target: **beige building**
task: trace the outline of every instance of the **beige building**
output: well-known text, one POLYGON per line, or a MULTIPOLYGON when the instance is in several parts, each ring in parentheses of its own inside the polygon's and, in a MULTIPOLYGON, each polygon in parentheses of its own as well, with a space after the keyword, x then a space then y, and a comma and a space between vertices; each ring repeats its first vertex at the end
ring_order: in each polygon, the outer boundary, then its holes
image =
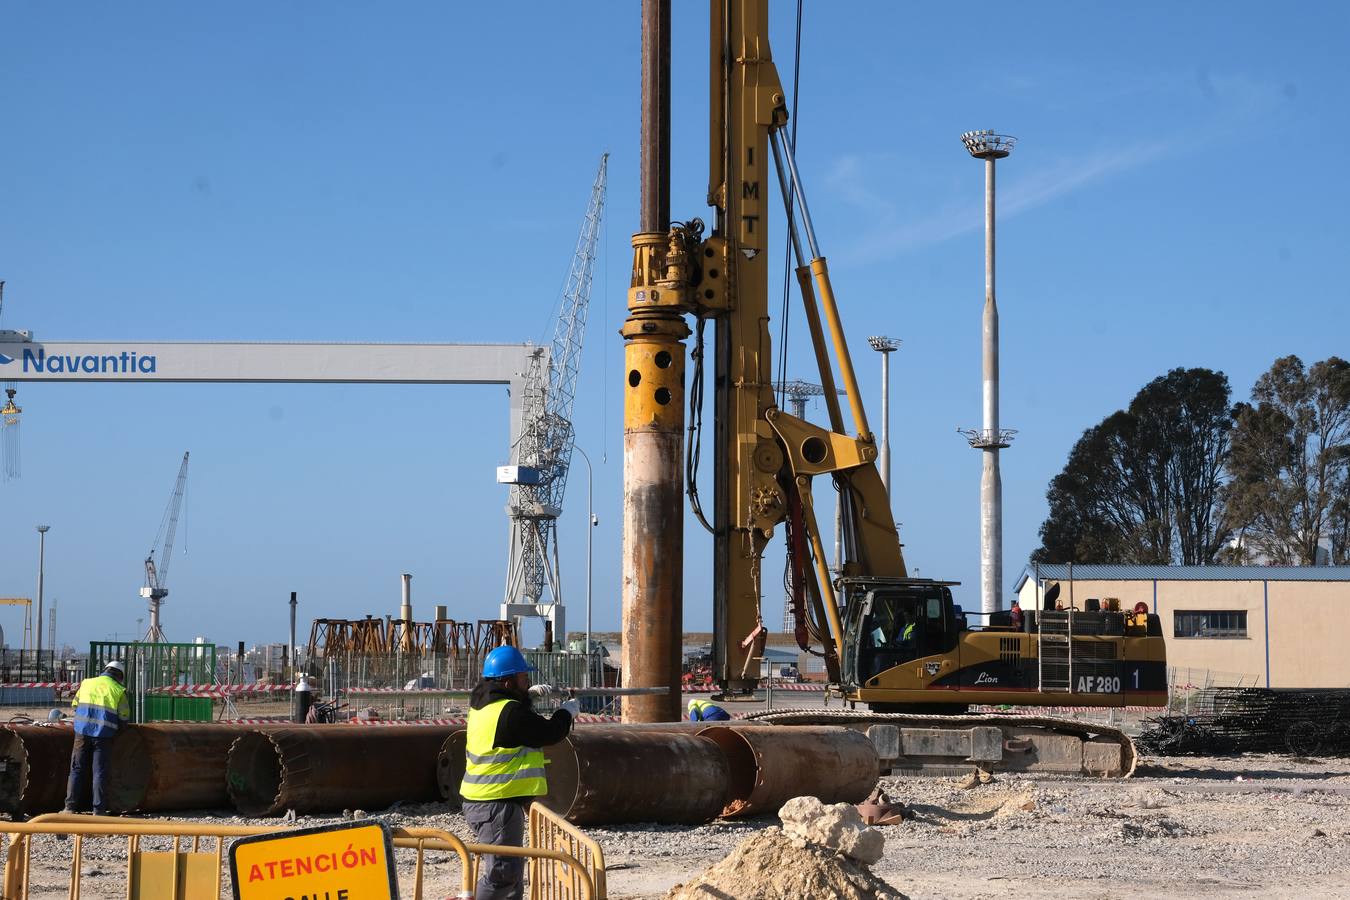
POLYGON ((1058 603, 1082 609, 1115 597, 1123 610, 1142 602, 1161 617, 1169 666, 1211 671, 1220 677, 1239 676, 1244 684, 1277 688, 1350 686, 1350 567, 1054 565, 1040 565, 1026 569, 1015 589, 1020 605, 1027 610, 1040 607, 1048 589, 1059 583, 1058 603))

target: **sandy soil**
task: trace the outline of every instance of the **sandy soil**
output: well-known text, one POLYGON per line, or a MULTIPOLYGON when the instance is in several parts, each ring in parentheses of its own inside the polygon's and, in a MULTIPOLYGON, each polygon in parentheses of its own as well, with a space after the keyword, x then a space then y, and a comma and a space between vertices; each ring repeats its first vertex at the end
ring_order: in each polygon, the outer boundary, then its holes
MULTIPOLYGON (((1060 778, 1000 778, 991 784, 961 791, 955 778, 887 778, 888 793, 912 807, 912 819, 887 829, 886 854, 873 871, 914 900, 999 897, 1160 897, 1350 897, 1350 760, 1300 760, 1274 756, 1148 760, 1134 779, 1110 781, 1060 778)), ((590 830, 607 852, 610 897, 656 898, 721 859, 747 837, 776 823, 776 819, 711 823, 701 827, 635 826, 590 830)), ((125 843, 99 839, 85 843, 84 897, 124 896, 125 843)), ((64 896, 71 843, 45 837, 34 846, 34 897, 64 896)), ((462 818, 441 804, 402 807, 380 815, 392 824, 435 826, 468 836, 462 818)), ((459 866, 447 860, 428 864, 427 896, 444 896, 456 887, 459 866)), ((411 860, 404 861, 405 893, 411 897, 411 860)), ((302 817, 301 825, 329 821, 302 817)))

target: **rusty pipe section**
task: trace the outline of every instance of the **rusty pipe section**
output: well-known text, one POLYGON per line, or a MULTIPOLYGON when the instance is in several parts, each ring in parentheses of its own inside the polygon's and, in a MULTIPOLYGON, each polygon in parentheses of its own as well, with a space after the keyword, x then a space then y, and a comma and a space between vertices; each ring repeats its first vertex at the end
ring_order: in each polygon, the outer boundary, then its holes
POLYGON ((28 816, 60 810, 63 806, 69 774, 74 734, 70 727, 27 725, 9 725, 0 730, 0 812, 15 816, 28 816))
POLYGON ((432 801, 440 798, 437 782, 437 760, 440 749, 454 728, 431 726, 394 726, 375 728, 352 726, 320 728, 310 727, 281 728, 241 735, 229 748, 226 766, 226 787, 230 799, 241 814, 249 816, 278 815, 292 809, 299 813, 322 813, 350 808, 381 809, 399 801, 432 801))
MULTIPOLYGON (((667 731, 615 726, 575 729, 563 742, 546 748, 548 792, 541 802, 577 825, 594 825, 645 822, 697 824, 713 820, 725 804, 730 778, 727 760, 716 744, 685 729, 667 731)), ((442 797, 457 803, 465 765, 465 732, 450 735, 441 753, 438 769, 442 797)))
POLYGON ((233 742, 245 734, 284 726, 263 725, 195 724, 147 724, 130 726, 114 741, 112 749, 112 773, 109 786, 111 808, 123 812, 141 811, 145 812, 222 809, 231 806, 226 786, 228 753, 233 742))
POLYGON ((823 803, 859 803, 867 797, 880 778, 880 761, 872 741, 858 731, 834 726, 735 726, 713 725, 700 730, 699 736, 714 742, 721 750, 729 766, 730 788, 721 816, 732 817, 777 813, 785 801, 802 795, 818 797, 823 803))

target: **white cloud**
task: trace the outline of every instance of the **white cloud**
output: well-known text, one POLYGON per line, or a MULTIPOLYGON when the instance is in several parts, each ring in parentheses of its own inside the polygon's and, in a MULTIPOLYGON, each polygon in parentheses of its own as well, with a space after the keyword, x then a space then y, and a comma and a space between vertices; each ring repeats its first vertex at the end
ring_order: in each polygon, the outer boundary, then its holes
MULTIPOLYGON (((1281 88, 1242 76, 1215 76, 1201 70, 1193 79, 1153 79, 1148 84, 1174 100, 1183 92, 1195 98, 1197 81, 1206 104, 1214 108, 1198 124, 1174 131, 1169 137, 1106 146, 1049 161, 1034 170, 1021 165, 999 192, 999 217, 1003 219, 1046 205, 1064 196, 1156 162, 1204 148, 1250 127, 1253 120, 1269 114, 1281 100, 1281 88)), ((838 159, 826 180, 833 193, 856 208, 869 226, 841 257, 861 261, 889 258, 911 249, 980 230, 983 226, 981 194, 963 190, 960 200, 949 198, 938 209, 916 216, 904 216, 879 184, 895 183, 882 175, 901 167, 892 154, 849 154, 838 159)))

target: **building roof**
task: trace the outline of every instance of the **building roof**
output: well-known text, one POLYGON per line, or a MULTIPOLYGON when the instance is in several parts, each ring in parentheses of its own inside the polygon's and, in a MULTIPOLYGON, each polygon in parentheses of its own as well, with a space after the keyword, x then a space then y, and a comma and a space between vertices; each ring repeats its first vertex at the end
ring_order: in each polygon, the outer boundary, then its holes
MULTIPOLYGON (((1350 581, 1350 566, 1191 566, 1074 564, 1071 569, 1074 580, 1123 581, 1295 581, 1333 582, 1350 581)), ((1039 576, 1041 581, 1060 581, 1069 579, 1070 566, 1063 564, 1043 564, 1025 568, 1015 588, 1018 593, 1028 581, 1039 576)))

